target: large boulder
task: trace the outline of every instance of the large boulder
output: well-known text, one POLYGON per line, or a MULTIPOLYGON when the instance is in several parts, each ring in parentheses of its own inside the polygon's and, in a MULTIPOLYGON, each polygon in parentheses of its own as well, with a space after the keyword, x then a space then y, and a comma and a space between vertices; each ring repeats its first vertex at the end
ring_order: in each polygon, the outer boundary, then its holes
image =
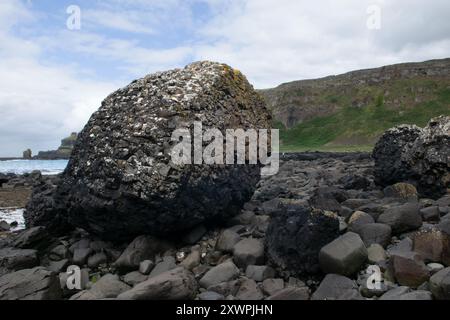
POLYGON ((450 142, 450 116, 441 116, 431 120, 425 128, 421 129, 415 126, 401 126, 388 130, 380 139, 376 145, 373 154, 375 161, 375 169, 374 171, 376 182, 381 185, 386 186, 399 182, 408 181, 416 185, 420 194, 433 198, 437 198, 446 192, 450 185, 450 142))
MULTIPOLYGON (((225 129, 270 129, 271 117, 262 99, 240 72, 222 64, 210 62, 197 62, 184 68, 148 75, 115 92, 106 98, 79 135, 67 168, 55 190, 43 188, 46 198, 36 191, 27 207, 25 217, 27 226, 44 225, 55 226, 53 218, 66 221, 72 226, 81 227, 104 238, 114 239, 127 238, 141 234, 166 235, 192 228, 204 222, 215 222, 229 218, 238 213, 243 204, 250 199, 260 178, 260 165, 176 165, 171 160, 172 149, 180 141, 172 141, 172 135, 175 129, 188 128, 192 134, 194 122, 202 121, 202 129, 217 128, 225 135, 225 129)), ((210 142, 202 142, 205 147, 210 142)), ((223 147, 223 157, 227 153, 223 147)))
POLYGON ((291 204, 285 207, 284 211, 272 217, 271 221, 266 234, 266 249, 269 262, 280 270, 287 271, 292 275, 311 274, 318 273, 320 270, 318 258, 319 253, 322 247, 329 243, 339 236, 339 221, 336 215, 330 212, 310 208, 300 205, 291 204))

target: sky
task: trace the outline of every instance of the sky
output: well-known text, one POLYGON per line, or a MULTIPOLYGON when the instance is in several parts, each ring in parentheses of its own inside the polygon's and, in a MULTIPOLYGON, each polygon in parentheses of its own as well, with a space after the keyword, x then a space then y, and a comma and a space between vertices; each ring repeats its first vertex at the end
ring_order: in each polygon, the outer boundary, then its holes
POLYGON ((359 69, 377 67, 390 64, 450 57, 450 1, 446 0, 307 0, 81 0, 0 0, 0 157, 21 156, 23 150, 31 148, 35 154, 40 150, 57 149, 61 139, 74 131, 79 131, 108 94, 149 73, 180 67, 197 60, 211 60, 226 63, 242 71, 256 88, 270 88, 289 81, 321 77, 359 69))

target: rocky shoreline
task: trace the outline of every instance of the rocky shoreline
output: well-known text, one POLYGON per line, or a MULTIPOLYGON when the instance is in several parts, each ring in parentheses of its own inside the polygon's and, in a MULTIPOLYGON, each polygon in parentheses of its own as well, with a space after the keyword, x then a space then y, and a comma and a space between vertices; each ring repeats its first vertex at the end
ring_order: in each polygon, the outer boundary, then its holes
MULTIPOLYGON (((447 299, 450 255, 448 238, 450 194, 435 200, 421 198, 413 185, 402 183, 383 189, 375 185, 373 174, 374 163, 369 154, 298 153, 284 155, 278 175, 260 181, 252 199, 245 204, 239 215, 227 221, 226 225, 210 229, 202 225, 185 234, 178 240, 171 242, 144 235, 138 237, 130 243, 105 242, 79 229, 63 237, 51 237, 43 227, 36 227, 19 232, 10 233, 0 240, 0 299, 157 299, 244 300, 281 299, 285 300, 360 299, 395 299, 406 300, 447 299), (333 221, 328 228, 334 228, 337 237, 322 247, 318 245, 309 252, 311 257, 315 249, 319 254, 317 259, 309 259, 310 270, 296 273, 286 268, 287 256, 283 256, 283 263, 277 262, 274 253, 278 249, 271 240, 278 239, 270 231, 280 222, 285 225, 290 212, 298 212, 300 207, 313 208, 333 221), (69 290, 66 285, 67 277, 66 268, 70 265, 80 266, 83 277, 83 290, 69 290), (379 266, 383 280, 380 288, 368 288, 368 265, 379 266)), ((310 229, 306 236, 314 236, 314 228, 310 229)), ((308 222, 321 224, 321 219, 308 222)))

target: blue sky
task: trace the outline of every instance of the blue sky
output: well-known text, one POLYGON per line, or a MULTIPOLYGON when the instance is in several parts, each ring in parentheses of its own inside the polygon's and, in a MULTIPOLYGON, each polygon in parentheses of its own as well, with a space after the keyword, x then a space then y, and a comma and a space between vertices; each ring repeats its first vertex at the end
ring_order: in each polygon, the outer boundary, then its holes
POLYGON ((450 2, 446 0, 344 0, 340 1, 274 0, 111 0, 107 1, 43 0, 1 0, 0 5, 0 156, 16 156, 29 147, 35 152, 58 147, 59 140, 73 131, 79 131, 108 94, 132 81, 149 73, 184 66, 192 61, 209 60, 224 62, 242 71, 256 88, 272 87, 287 81, 320 77, 358 69, 380 66, 393 63, 450 57, 450 2), (71 4, 81 9, 81 30, 69 30, 65 24, 69 16, 66 11, 71 4), (380 11, 380 29, 367 28, 367 21, 374 16, 369 8, 375 5, 380 11))

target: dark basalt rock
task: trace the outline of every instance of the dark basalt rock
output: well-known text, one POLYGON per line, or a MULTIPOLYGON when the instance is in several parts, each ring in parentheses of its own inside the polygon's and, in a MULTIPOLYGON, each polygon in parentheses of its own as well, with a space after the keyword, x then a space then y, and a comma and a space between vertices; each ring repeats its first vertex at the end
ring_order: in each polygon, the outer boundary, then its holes
POLYGON ((260 165, 191 165, 179 166, 171 163, 170 151, 177 142, 171 141, 171 135, 176 128, 189 126, 195 121, 202 121, 203 129, 218 128, 225 135, 225 129, 270 129, 271 119, 263 101, 241 73, 223 64, 208 62, 198 62, 181 69, 148 75, 113 93, 104 100, 100 109, 94 114, 78 137, 68 166, 55 190, 41 185, 42 190, 35 192, 27 208, 25 218, 28 227, 39 225, 55 227, 66 224, 83 228, 92 233, 110 239, 130 238, 140 234, 168 235, 207 222, 224 220, 238 213, 243 204, 250 199, 260 178, 260 165))
POLYGON ((339 221, 336 215, 331 213, 316 209, 312 209, 301 205, 287 204, 284 211, 272 217, 269 227, 266 234, 266 249, 269 262, 282 272, 286 270, 292 275, 302 275, 319 273, 320 269, 318 259, 319 253, 322 247, 329 243, 339 236, 339 221))
POLYGON ((415 185, 422 196, 434 198, 438 198, 445 193, 450 186, 450 117, 442 116, 431 120, 425 128, 421 129, 415 126, 399 126, 389 130, 382 136, 376 145, 373 154, 375 162, 375 169, 374 171, 376 182, 384 187, 399 182, 409 182, 415 185))

